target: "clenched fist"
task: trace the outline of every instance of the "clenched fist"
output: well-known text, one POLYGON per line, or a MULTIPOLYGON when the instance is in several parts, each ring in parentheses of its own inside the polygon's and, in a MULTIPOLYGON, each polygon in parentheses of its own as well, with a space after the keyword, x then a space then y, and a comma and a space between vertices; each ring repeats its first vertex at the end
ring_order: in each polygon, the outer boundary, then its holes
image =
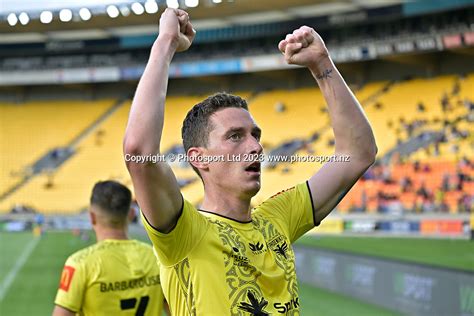
POLYGON ((284 40, 280 41, 278 48, 283 53, 288 64, 292 64, 309 67, 309 68, 316 67, 319 63, 329 56, 328 51, 323 40, 315 30, 307 26, 302 26, 291 34, 288 34, 284 40))
POLYGON ((173 42, 176 46, 176 50, 178 52, 187 50, 190 47, 195 36, 195 32, 189 19, 188 13, 182 10, 177 9, 167 8, 161 16, 159 26, 159 38, 167 38, 173 42))

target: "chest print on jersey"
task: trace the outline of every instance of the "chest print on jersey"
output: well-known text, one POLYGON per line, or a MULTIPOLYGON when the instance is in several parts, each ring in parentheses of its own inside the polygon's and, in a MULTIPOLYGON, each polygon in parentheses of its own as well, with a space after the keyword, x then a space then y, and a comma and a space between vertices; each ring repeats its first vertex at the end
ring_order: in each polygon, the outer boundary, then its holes
MULTIPOLYGON (((257 216, 253 221, 254 228, 259 231, 263 236, 265 240, 252 242, 245 242, 232 226, 224 222, 217 220, 211 221, 216 227, 223 246, 227 249, 223 251, 226 280, 229 291, 229 297, 231 304, 231 315, 269 315, 267 304, 268 306, 269 302, 265 298, 257 282, 261 274, 252 264, 246 255, 251 252, 254 254, 262 254, 268 251, 273 251, 275 254, 275 264, 284 271, 283 275, 287 284, 286 288, 288 292, 292 297, 297 295, 296 277, 294 263, 294 257, 287 239, 278 231, 272 223, 257 216)), ((292 314, 298 311, 296 309, 292 314)))
POLYGON ((241 302, 238 306, 239 310, 241 310, 256 316, 266 316, 270 315, 269 312, 265 311, 265 309, 268 304, 268 301, 264 299, 266 298, 256 296, 256 295, 257 294, 250 290, 247 293, 247 301, 243 302, 241 302))
MULTIPOLYGON (((261 274, 256 268, 250 264, 249 260, 246 256, 247 247, 246 243, 241 240, 241 238, 233 228, 233 227, 223 222, 216 220, 211 221, 217 228, 222 244, 226 249, 223 251, 226 280, 228 287, 229 298, 231 303, 231 315, 249 315, 246 309, 249 306, 243 305, 239 305, 247 301, 248 293, 251 292, 253 297, 263 298, 263 294, 257 283, 257 279, 261 274)), ((263 314, 253 314, 256 315, 265 315, 263 314)), ((251 302, 246 302, 252 304, 251 302)))

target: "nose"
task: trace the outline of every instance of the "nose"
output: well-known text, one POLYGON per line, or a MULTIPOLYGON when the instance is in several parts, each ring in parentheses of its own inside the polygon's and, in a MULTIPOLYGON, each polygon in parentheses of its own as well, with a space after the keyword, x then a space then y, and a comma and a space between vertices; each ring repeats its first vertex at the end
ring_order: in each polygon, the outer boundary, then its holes
POLYGON ((263 152, 263 148, 261 144, 258 140, 253 137, 250 137, 250 145, 249 143, 250 154, 260 154, 263 152))

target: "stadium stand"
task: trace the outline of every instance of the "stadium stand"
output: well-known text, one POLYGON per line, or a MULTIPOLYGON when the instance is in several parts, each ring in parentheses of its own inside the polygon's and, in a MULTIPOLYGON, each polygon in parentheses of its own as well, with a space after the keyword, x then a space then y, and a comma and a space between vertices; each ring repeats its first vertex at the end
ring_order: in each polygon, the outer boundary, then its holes
POLYGON ((4 192, 10 186, 22 178, 30 165, 52 148, 65 146, 91 122, 113 104, 112 100, 90 101, 92 102, 66 101, 30 102, 22 104, 0 104, 0 147, 2 151, 0 158, 0 192, 4 192))
MULTIPOLYGON (((472 195, 474 172, 472 162, 460 158, 474 156, 472 114, 474 74, 464 77, 444 76, 428 79, 415 79, 392 83, 384 82, 371 83, 355 90, 374 128, 379 148, 379 162, 367 172, 366 177, 358 182, 337 208, 343 212, 356 211, 366 209, 370 212, 439 210, 454 212, 467 208, 462 208, 464 195, 472 195), (393 149, 405 142, 418 139, 426 131, 440 131, 445 137, 417 148, 404 157, 393 155, 388 161, 382 162, 393 149), (450 187, 440 191, 444 177, 449 177, 450 187), (465 184, 458 188, 459 177, 463 177, 465 184), (443 110, 443 102, 449 102, 443 110)), ((90 185, 98 179, 115 179, 131 185, 122 157, 121 144, 130 104, 126 102, 94 127, 74 146, 74 154, 55 170, 42 172, 28 183, 0 202, 0 210, 7 211, 20 202, 43 212, 76 212, 84 207, 90 185)), ((248 97, 250 110, 263 130, 262 140, 267 154, 275 150, 293 150, 288 154, 327 156, 332 154, 334 147, 332 132, 321 93, 317 88, 299 88, 301 89, 265 91, 253 96, 243 91, 243 97, 248 97)), ((17 117, 23 117, 21 125, 5 125, 6 130, 15 135, 13 141, 2 140, 6 153, 1 155, 3 162, 14 169, 3 171, 3 191, 18 179, 15 173, 23 175, 30 165, 43 154, 59 146, 65 146, 113 104, 110 100, 82 103, 68 102, 69 107, 52 104, 2 105, 0 109, 6 122, 17 122, 17 117), (20 162, 15 157, 30 158, 20 162)), ((271 195, 307 178, 308 170, 317 170, 323 164, 314 162, 279 163, 263 172, 263 188, 253 201, 256 205, 271 195)), ((203 95, 168 98, 163 140, 164 152, 181 146, 180 131, 182 120, 191 106, 203 99, 203 95)), ((183 195, 197 205, 202 199, 202 185, 188 165, 172 164, 176 175, 183 184, 183 195)))

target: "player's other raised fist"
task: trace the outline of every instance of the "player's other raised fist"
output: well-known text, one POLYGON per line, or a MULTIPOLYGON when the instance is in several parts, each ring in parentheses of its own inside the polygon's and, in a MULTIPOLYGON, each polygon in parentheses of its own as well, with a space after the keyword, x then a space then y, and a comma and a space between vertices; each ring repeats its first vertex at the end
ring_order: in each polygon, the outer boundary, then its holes
POLYGON ((183 10, 177 9, 167 8, 161 16, 159 24, 159 34, 158 38, 166 39, 171 41, 176 48, 178 52, 187 50, 191 45, 196 33, 191 24, 188 13, 183 10))
POLYGON ((323 40, 320 36, 314 29, 307 26, 303 26, 291 33, 286 35, 286 38, 279 43, 278 48, 283 53, 288 64, 292 64, 309 67, 310 68, 319 66, 317 65, 329 56, 328 51, 323 40))

